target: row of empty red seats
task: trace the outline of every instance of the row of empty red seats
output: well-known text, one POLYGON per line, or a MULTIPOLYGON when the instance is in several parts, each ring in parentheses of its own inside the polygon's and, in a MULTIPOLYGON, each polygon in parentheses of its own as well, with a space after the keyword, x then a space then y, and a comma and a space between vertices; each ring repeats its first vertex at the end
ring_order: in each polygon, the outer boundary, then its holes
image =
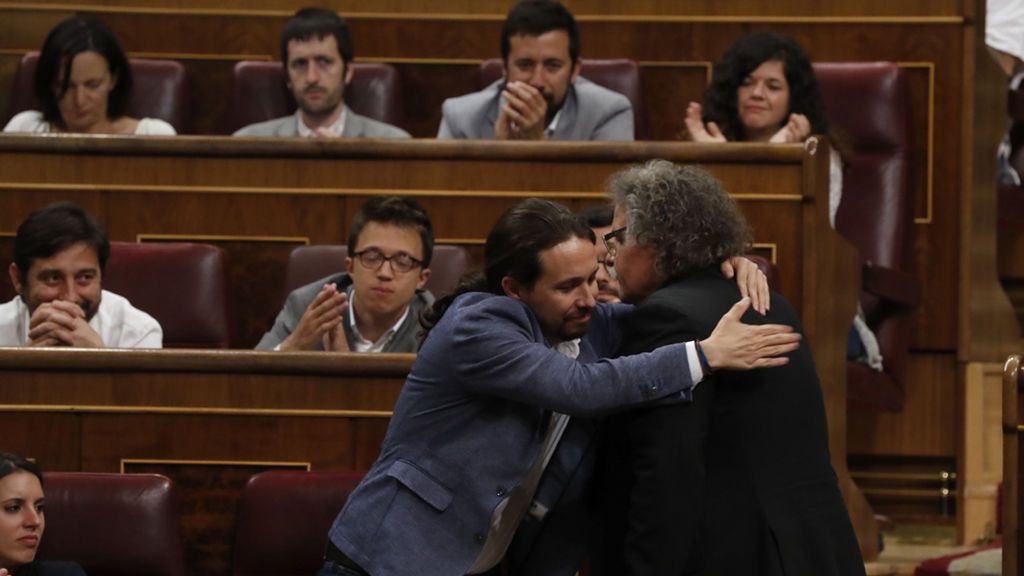
MULTIPOLYGON (((61 560, 78 562, 90 576, 183 576, 189 573, 184 555, 179 517, 179 495, 173 481, 162 475, 71 472, 46 473, 46 527, 38 556, 42 560, 61 560)), ((331 523, 365 473, 350 471, 313 472, 295 471, 269 471, 251 477, 242 491, 232 555, 234 576, 249 576, 279 574, 314 574, 321 564, 331 523)))

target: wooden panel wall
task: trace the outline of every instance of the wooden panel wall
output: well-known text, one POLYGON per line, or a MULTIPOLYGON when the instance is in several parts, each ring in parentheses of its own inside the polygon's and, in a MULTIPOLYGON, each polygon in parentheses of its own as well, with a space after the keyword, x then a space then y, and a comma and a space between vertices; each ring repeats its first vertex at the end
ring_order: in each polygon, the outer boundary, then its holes
POLYGON ((179 511, 189 574, 229 575, 237 505, 245 481, 253 474, 270 469, 368 469, 377 456, 393 405, 413 359, 412 355, 338 355, 241 352, 123 351, 82 354, 59 350, 1 350, 0 359, 0 414, 10 429, 3 434, 4 448, 33 458, 47 471, 156 472, 175 479, 182 501, 179 511))
MULTIPOLYGON (((771 8, 770 15, 799 14, 800 18, 774 18, 753 3, 723 9, 713 2, 685 3, 658 2, 570 4, 580 15, 585 57, 628 57, 639 61, 655 138, 676 139, 682 129, 686 101, 700 98, 712 64, 738 35, 760 29, 773 29, 794 36, 816 61, 893 60, 908 69, 913 100, 911 187, 915 195, 918 235, 915 251, 917 277, 926 278, 924 303, 915 314, 914 347, 926 351, 953 351, 956 346, 956 317, 945 312, 956 308, 958 233, 959 133, 962 37, 963 21, 953 1, 927 8, 918 2, 864 3, 851 7, 824 8, 815 3, 795 1, 771 8)), ((0 110, 4 107, 14 63, 25 50, 37 49, 50 26, 72 13, 94 13, 112 26, 132 54, 183 59, 193 78, 197 129, 202 132, 215 131, 224 108, 230 68, 239 59, 277 59, 279 31, 294 2, 267 3, 267 11, 238 9, 225 0, 217 6, 226 10, 201 9, 191 3, 125 2, 42 5, 10 2, 0 18, 0 110), (148 9, 154 4, 182 7, 168 13, 148 9)), ((437 4, 396 2, 394 8, 384 4, 372 13, 349 11, 359 60, 390 62, 398 67, 403 85, 406 126, 415 136, 428 137, 436 133, 441 100, 475 89, 477 63, 499 55, 498 42, 504 2, 467 8, 461 1, 437 4)), ((337 9, 356 8, 337 3, 337 9)))
MULTIPOLYGON (((910 176, 916 209, 915 274, 925 280, 923 304, 916 309, 911 366, 912 392, 905 415, 861 414, 851 424, 851 433, 863 453, 956 457, 955 442, 929 424, 933 407, 943 414, 954 413, 958 347, 962 362, 991 348, 969 344, 986 338, 980 333, 967 337, 969 327, 982 317, 966 311, 989 305, 965 301, 975 294, 987 302, 994 300, 988 292, 975 290, 963 277, 979 278, 979 269, 967 263, 987 250, 985 231, 970 221, 973 165, 970 149, 988 150, 974 142, 973 119, 987 107, 973 108, 976 28, 982 19, 983 3, 957 0, 863 0, 854 3, 783 0, 771 3, 655 0, 566 0, 580 20, 584 57, 627 57, 640 61, 646 101, 656 139, 675 139, 680 131, 685 103, 701 96, 711 65, 738 34, 769 28, 792 35, 819 61, 893 60, 910 72, 912 162, 910 176)), ((25 50, 37 49, 49 27, 76 12, 95 14, 111 24, 133 55, 183 59, 195 84, 196 130, 213 131, 222 112, 230 68, 239 59, 277 59, 277 33, 291 11, 308 3, 302 0, 219 0, 214 4, 192 0, 94 0, 74 4, 45 0, 0 3, 0 112, 5 108, 7 91, 16 61, 25 50)), ((358 60, 393 63, 399 70, 404 87, 405 127, 418 137, 435 134, 442 99, 474 89, 476 64, 498 55, 498 30, 510 0, 382 0, 370 4, 348 0, 324 0, 317 4, 341 11, 352 23, 358 60)))
MULTIPOLYGON (((606 200, 600 190, 605 177, 621 167, 654 157, 704 165, 731 190, 755 228, 755 238, 778 262, 784 292, 801 316, 824 389, 833 461, 866 557, 877 554, 873 514, 846 471, 846 437, 845 344, 859 284, 855 253, 827 224, 828 143, 814 139, 802 145, 742 144, 728 147, 696 144, 595 143, 408 142, 320 141, 182 137, 161 139, 70 137, 7 136, 0 139, 0 197, 18 198, 28 210, 43 205, 34 201, 37 191, 84 190, 114 239, 125 240, 147 236, 203 239, 212 236, 239 241, 298 236, 316 243, 342 243, 344 226, 355 209, 370 195, 405 193, 423 199, 441 243, 478 245, 501 212, 526 196, 557 198, 573 208, 606 200)), ((0 231, 19 222, 26 213, 0 213, 0 231)), ((236 302, 248 315, 258 311, 254 303, 236 302)), ((242 271, 257 267, 252 261, 242 271)))
MULTIPOLYGON (((753 17, 815 16, 822 17, 865 16, 921 16, 960 15, 965 8, 958 0, 860 0, 856 2, 824 3, 813 0, 781 0, 769 3, 747 0, 732 2, 720 2, 711 0, 566 0, 565 4, 579 17, 602 16, 656 15, 665 18, 701 15, 753 17)), ((197 0, 86 0, 75 4, 93 7, 138 7, 211 11, 222 10, 276 11, 289 12, 311 4, 334 9, 346 14, 372 12, 427 14, 503 15, 509 8, 512 0, 378 0, 370 4, 357 0, 321 0, 312 3, 302 0, 218 0, 214 3, 197 0)), ((37 0, 36 4, 67 5, 66 0, 37 0)))
POLYGON ((733 155, 737 150, 684 144, 602 146, 590 144, 525 145, 493 143, 490 154, 473 144, 412 142, 364 146, 362 142, 332 142, 327 149, 313 142, 250 142, 228 138, 181 138, 144 142, 150 153, 138 154, 143 144, 131 138, 115 141, 87 138, 62 138, 63 151, 46 146, 54 142, 29 136, 0 137, 0 195, 8 208, 0 216, 0 258, 19 222, 29 213, 66 193, 98 216, 106 226, 111 239, 122 241, 197 241, 218 244, 230 253, 231 300, 234 306, 239 347, 252 347, 271 324, 283 301, 282 282, 288 252, 298 244, 345 244, 350 220, 364 200, 376 194, 412 193, 431 215, 439 243, 462 245, 477 253, 492 224, 504 210, 526 196, 554 197, 573 209, 604 202, 603 181, 613 170, 655 155, 703 162, 735 191, 755 229, 756 242, 780 265, 779 286, 798 309, 804 299, 800 270, 805 256, 799 239, 799 211, 803 184, 799 164, 779 164, 772 157, 777 151, 798 160, 801 148, 747 147, 746 157, 733 155), (790 216, 780 217, 782 206, 790 216))

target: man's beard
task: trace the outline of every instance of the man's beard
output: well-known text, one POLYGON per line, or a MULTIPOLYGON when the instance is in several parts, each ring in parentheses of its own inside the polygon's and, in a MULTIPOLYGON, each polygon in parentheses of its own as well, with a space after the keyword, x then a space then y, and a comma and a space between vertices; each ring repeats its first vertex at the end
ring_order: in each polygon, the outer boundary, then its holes
POLYGON ((554 98, 553 94, 543 93, 542 94, 547 104, 547 108, 545 122, 545 127, 549 126, 561 108, 564 103, 564 97, 561 103, 554 103, 554 98))
MULTIPOLYGON (((297 105, 302 111, 304 115, 312 119, 320 120, 328 117, 335 113, 342 102, 342 97, 339 95, 337 99, 325 99, 321 105, 315 107, 310 105, 305 98, 297 98, 297 105)), ((330 96, 329 92, 326 96, 330 96)))

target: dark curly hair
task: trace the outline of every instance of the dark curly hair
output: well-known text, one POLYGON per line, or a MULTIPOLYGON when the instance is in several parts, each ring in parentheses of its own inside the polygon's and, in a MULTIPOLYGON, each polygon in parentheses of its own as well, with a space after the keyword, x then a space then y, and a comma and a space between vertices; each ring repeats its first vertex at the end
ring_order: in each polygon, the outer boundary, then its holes
POLYGON ((721 183, 706 171, 692 166, 680 166, 664 160, 653 160, 648 163, 618 172, 609 179, 607 189, 616 206, 624 209, 628 233, 639 246, 650 246, 655 252, 655 271, 669 281, 708 267, 717 265, 731 257, 744 254, 752 241, 750 231, 736 203, 726 192, 721 183))
POLYGON ((711 82, 705 93, 703 105, 703 121, 716 123, 729 141, 742 141, 746 139, 737 108, 737 92, 747 76, 763 63, 770 60, 778 60, 782 62, 790 93, 789 108, 780 126, 787 122, 790 113, 804 114, 809 121, 812 134, 830 135, 822 97, 810 60, 800 45, 790 37, 771 32, 755 32, 739 39, 726 50, 721 61, 715 65, 711 82))

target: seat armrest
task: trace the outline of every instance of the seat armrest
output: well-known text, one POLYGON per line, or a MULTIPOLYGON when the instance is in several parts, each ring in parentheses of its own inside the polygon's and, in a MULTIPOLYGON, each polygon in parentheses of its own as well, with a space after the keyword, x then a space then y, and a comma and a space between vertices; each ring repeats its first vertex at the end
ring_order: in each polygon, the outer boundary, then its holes
POLYGON ((865 262, 862 269, 862 283, 864 291, 890 301, 909 307, 915 306, 921 301, 921 289, 920 284, 916 277, 894 269, 874 264, 870 262, 865 262))

